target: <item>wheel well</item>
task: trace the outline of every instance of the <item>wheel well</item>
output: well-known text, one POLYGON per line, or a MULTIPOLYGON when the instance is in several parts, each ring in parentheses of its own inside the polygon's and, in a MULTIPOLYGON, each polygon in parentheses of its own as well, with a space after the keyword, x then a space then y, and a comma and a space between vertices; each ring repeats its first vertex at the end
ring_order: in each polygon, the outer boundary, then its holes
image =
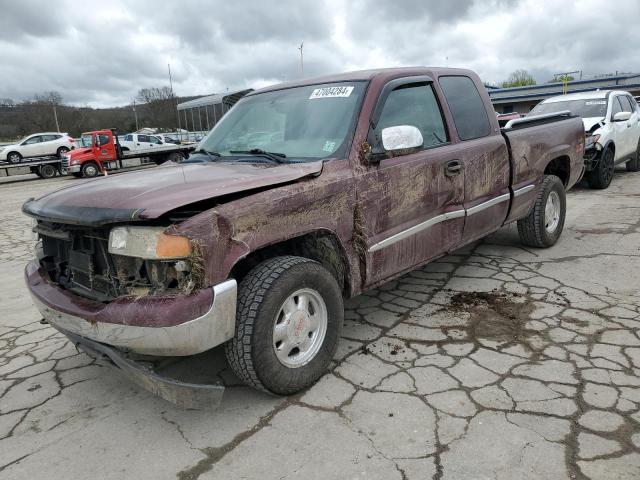
POLYGON ((325 232, 312 232, 307 234, 264 247, 253 252, 236 263, 231 271, 230 276, 240 282, 249 271, 263 261, 276 256, 285 255, 294 255, 312 259, 323 265, 335 278, 343 294, 347 294, 349 286, 348 265, 346 254, 339 241, 333 233, 325 232))
POLYGON ((555 176, 559 177, 565 186, 568 184, 570 176, 570 160, 568 156, 563 156, 552 159, 545 168, 544 174, 556 175, 555 176))

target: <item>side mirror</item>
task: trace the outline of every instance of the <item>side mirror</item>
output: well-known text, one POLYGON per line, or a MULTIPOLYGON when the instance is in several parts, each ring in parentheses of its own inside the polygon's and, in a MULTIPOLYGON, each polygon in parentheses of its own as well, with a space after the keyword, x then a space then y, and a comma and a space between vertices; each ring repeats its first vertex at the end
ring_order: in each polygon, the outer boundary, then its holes
POLYGON ((392 151, 421 147, 424 141, 420 130, 414 126, 406 125, 401 126, 397 126, 384 128, 381 133, 383 148, 387 151, 392 151))
POLYGON ((613 121, 616 122, 620 122, 629 120, 631 116, 631 112, 617 112, 613 117, 613 121))

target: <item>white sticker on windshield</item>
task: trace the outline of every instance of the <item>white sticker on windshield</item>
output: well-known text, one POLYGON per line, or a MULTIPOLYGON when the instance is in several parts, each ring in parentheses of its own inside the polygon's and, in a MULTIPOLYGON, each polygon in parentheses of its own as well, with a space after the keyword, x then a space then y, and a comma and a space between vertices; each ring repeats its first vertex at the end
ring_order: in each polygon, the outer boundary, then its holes
POLYGON ((606 105, 606 100, 602 100, 604 101, 587 101, 586 100, 585 105, 606 105))
POLYGON ((353 90, 355 86, 337 86, 335 87, 327 87, 315 89, 310 95, 309 99, 328 98, 349 97, 353 90))

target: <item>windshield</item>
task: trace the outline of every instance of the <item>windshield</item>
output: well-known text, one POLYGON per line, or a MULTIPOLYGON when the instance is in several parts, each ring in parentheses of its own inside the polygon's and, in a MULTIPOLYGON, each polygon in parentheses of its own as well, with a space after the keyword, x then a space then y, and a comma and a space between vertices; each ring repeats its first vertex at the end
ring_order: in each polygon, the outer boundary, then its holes
POLYGON ((198 149, 220 153, 218 158, 238 156, 238 152, 256 150, 281 154, 286 157, 283 161, 303 161, 331 157, 341 154, 350 140, 357 111, 365 86, 364 82, 348 82, 306 86, 267 92, 246 97, 236 104, 201 142, 198 149))
POLYGON ((541 103, 532 109, 529 115, 534 115, 552 113, 568 110, 573 114, 584 118, 597 117, 605 117, 607 109, 607 100, 604 98, 593 98, 591 99, 586 99, 562 101, 555 102, 541 103))
POLYGON ((90 134, 83 134, 80 138, 76 140, 78 147, 92 147, 92 135, 90 134))

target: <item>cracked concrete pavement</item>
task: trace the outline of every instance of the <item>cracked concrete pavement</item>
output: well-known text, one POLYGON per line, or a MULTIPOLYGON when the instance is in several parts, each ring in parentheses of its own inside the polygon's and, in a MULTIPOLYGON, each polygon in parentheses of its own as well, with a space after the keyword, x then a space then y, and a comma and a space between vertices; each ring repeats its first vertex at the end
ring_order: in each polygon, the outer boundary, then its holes
POLYGON ((568 195, 568 215, 564 233, 558 245, 545 251, 521 248, 514 226, 347 302, 344 334, 330 372, 306 392, 287 398, 270 397, 242 386, 226 371, 219 352, 212 352, 214 365, 229 386, 217 411, 182 411, 130 383, 120 372, 77 352, 61 335, 42 323, 23 286, 22 269, 30 257, 29 220, 20 214, 20 206, 27 198, 76 182, 69 179, 0 183, 1 212, 0 253, 2 289, 0 308, 0 478, 205 479, 209 478, 434 479, 640 479, 640 174, 619 173, 608 190, 596 191, 578 187, 568 195))

